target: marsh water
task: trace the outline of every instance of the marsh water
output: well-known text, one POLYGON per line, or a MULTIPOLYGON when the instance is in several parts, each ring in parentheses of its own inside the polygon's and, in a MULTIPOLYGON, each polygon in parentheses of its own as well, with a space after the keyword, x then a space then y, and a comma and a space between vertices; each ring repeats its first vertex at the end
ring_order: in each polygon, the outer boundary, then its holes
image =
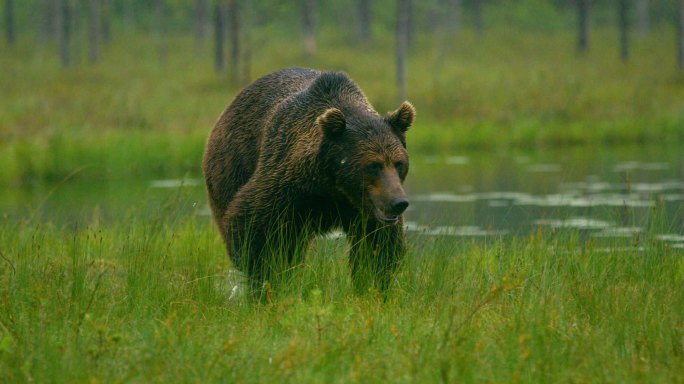
MULTIPOLYGON (((457 152, 445 155, 413 155, 406 186, 412 203, 405 214, 407 228, 414 236, 448 236, 477 239, 511 237, 541 230, 573 231, 594 241, 628 246, 639 250, 641 240, 646 238, 684 249, 684 151, 677 148, 665 148, 658 146, 635 146, 631 147, 585 147, 566 149, 457 152)), ((5 218, 76 227, 84 227, 95 221, 107 223, 143 215, 154 215, 161 211, 174 218, 191 217, 201 220, 210 220, 203 184, 199 175, 188 175, 175 179, 112 181, 94 181, 65 180, 53 185, 33 185, 7 188, 0 192, 0 207, 5 218)))

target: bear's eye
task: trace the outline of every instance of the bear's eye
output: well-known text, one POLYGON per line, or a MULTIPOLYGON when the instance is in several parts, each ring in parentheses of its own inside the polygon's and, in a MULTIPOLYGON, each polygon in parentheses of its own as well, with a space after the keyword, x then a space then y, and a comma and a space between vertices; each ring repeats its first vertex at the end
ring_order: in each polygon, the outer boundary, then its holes
POLYGON ((406 163, 402 161, 397 161, 399 162, 395 162, 394 165, 395 168, 399 174, 402 174, 406 168, 406 163))
POLYGON ((380 172, 382 170, 383 166, 381 163, 377 162, 373 162, 366 165, 365 168, 366 173, 371 174, 376 174, 380 172))

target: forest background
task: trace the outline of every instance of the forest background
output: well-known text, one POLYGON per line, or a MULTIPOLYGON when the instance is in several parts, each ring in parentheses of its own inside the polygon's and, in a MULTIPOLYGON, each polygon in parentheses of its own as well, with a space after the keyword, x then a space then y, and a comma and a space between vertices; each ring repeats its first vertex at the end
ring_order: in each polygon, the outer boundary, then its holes
POLYGON ((60 179, 82 164, 94 165, 80 172, 81 177, 95 177, 104 167, 111 175, 137 173, 197 173, 206 134, 214 120, 240 88, 260 76, 283 67, 300 66, 346 71, 357 81, 381 114, 408 97, 420 112, 409 142, 420 151, 446 151, 464 147, 539 146, 680 141, 684 119, 682 3, 674 0, 564 1, 527 0, 517 1, 443 0, 419 1, 286 1, 61 0, 25 1, 5 0, 2 66, 2 112, 0 116, 0 157, 6 165, 0 173, 0 181, 18 183, 32 179, 60 179), (125 148, 130 157, 115 154, 125 148))

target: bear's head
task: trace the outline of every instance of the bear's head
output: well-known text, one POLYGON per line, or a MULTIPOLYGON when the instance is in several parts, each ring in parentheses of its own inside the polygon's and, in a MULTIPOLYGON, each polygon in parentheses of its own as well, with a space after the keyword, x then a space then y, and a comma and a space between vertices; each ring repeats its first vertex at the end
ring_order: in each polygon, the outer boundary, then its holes
POLYGON ((384 224, 395 224, 409 204, 407 197, 402 185, 409 168, 409 157, 406 147, 406 132, 413 122, 415 115, 415 108, 405 100, 398 109, 382 117, 365 110, 330 108, 317 117, 316 123, 324 133, 326 170, 335 181, 335 189, 338 194, 343 196, 365 216, 376 220, 384 224))

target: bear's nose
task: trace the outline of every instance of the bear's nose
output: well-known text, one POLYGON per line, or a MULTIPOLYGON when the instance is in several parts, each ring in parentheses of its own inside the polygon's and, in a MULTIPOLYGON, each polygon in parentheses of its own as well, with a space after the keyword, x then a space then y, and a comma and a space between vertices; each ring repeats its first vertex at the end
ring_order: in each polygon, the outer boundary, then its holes
POLYGON ((390 206, 391 213, 394 215, 399 215, 403 213, 405 211, 409 204, 408 200, 405 198, 398 198, 391 201, 390 206))

